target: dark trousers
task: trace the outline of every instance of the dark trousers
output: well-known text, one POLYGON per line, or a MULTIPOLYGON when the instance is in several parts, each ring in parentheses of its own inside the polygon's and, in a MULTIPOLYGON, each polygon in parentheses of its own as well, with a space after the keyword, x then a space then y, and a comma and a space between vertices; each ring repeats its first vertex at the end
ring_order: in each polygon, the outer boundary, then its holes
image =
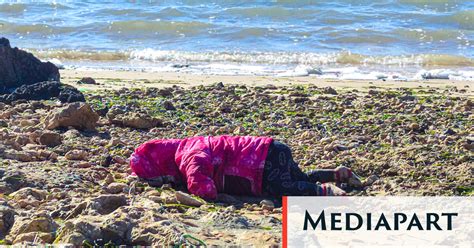
POLYGON ((265 162, 263 180, 263 189, 265 193, 278 197, 283 196, 316 196, 325 194, 323 188, 315 182, 325 182, 334 181, 334 174, 333 170, 315 170, 307 174, 302 171, 293 159, 291 149, 286 145, 277 141, 273 141, 269 148, 268 154, 265 162))

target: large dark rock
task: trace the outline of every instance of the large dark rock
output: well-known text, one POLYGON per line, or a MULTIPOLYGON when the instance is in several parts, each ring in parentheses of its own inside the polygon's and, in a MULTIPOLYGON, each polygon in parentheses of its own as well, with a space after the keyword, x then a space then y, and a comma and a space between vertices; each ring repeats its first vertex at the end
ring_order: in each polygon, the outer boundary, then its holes
POLYGON ((60 75, 57 67, 53 64, 49 62, 42 62, 31 54, 20 49, 11 47, 8 39, 4 38, 0 38, 0 93, 8 93, 17 88, 23 85, 29 85, 45 81, 59 81, 60 75))
POLYGON ((83 94, 75 88, 71 86, 62 84, 58 82, 52 81, 48 82, 41 82, 29 85, 23 85, 15 89, 12 93, 0 98, 0 102, 11 102, 19 100, 45 100, 53 98, 58 98, 62 103, 69 102, 86 102, 83 94))

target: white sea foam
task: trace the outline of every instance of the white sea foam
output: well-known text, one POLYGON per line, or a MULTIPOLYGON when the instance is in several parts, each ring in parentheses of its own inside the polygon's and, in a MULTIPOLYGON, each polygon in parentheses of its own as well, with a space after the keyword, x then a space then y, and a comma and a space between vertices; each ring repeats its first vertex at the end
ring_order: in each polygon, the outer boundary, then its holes
POLYGON ((474 81, 474 70, 463 70, 443 69, 436 69, 432 70, 422 70, 417 73, 414 78, 415 79, 442 79, 457 80, 461 80, 474 81))

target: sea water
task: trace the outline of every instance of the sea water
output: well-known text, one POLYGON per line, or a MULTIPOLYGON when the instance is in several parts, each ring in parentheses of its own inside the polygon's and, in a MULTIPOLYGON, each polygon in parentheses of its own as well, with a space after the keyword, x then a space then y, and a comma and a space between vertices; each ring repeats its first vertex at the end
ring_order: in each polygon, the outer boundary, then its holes
POLYGON ((9 38, 12 44, 32 52, 44 60, 60 61, 67 67, 75 67, 161 71, 172 71, 203 74, 297 76, 311 76, 348 79, 374 79, 447 78, 474 81, 474 1, 462 0, 354 0, 308 1, 303 0, 243 1, 234 0, 210 1, 187 0, 181 1, 151 1, 0 1, 0 35, 9 38))

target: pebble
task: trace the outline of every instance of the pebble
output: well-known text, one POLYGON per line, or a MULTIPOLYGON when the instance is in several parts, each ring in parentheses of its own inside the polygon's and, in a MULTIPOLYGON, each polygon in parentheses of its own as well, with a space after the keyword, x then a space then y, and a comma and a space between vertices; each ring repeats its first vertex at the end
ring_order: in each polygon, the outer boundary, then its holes
POLYGON ((86 151, 80 150, 71 150, 65 154, 65 158, 69 160, 86 160, 88 156, 88 153, 86 151))
POLYGON ((262 209, 270 211, 273 211, 274 207, 274 203, 272 201, 265 199, 260 202, 260 207, 261 205, 262 209))
POLYGON ((124 190, 128 188, 128 185, 124 183, 120 183, 114 182, 115 183, 110 183, 107 187, 107 192, 112 194, 116 194, 124 192, 124 190))

